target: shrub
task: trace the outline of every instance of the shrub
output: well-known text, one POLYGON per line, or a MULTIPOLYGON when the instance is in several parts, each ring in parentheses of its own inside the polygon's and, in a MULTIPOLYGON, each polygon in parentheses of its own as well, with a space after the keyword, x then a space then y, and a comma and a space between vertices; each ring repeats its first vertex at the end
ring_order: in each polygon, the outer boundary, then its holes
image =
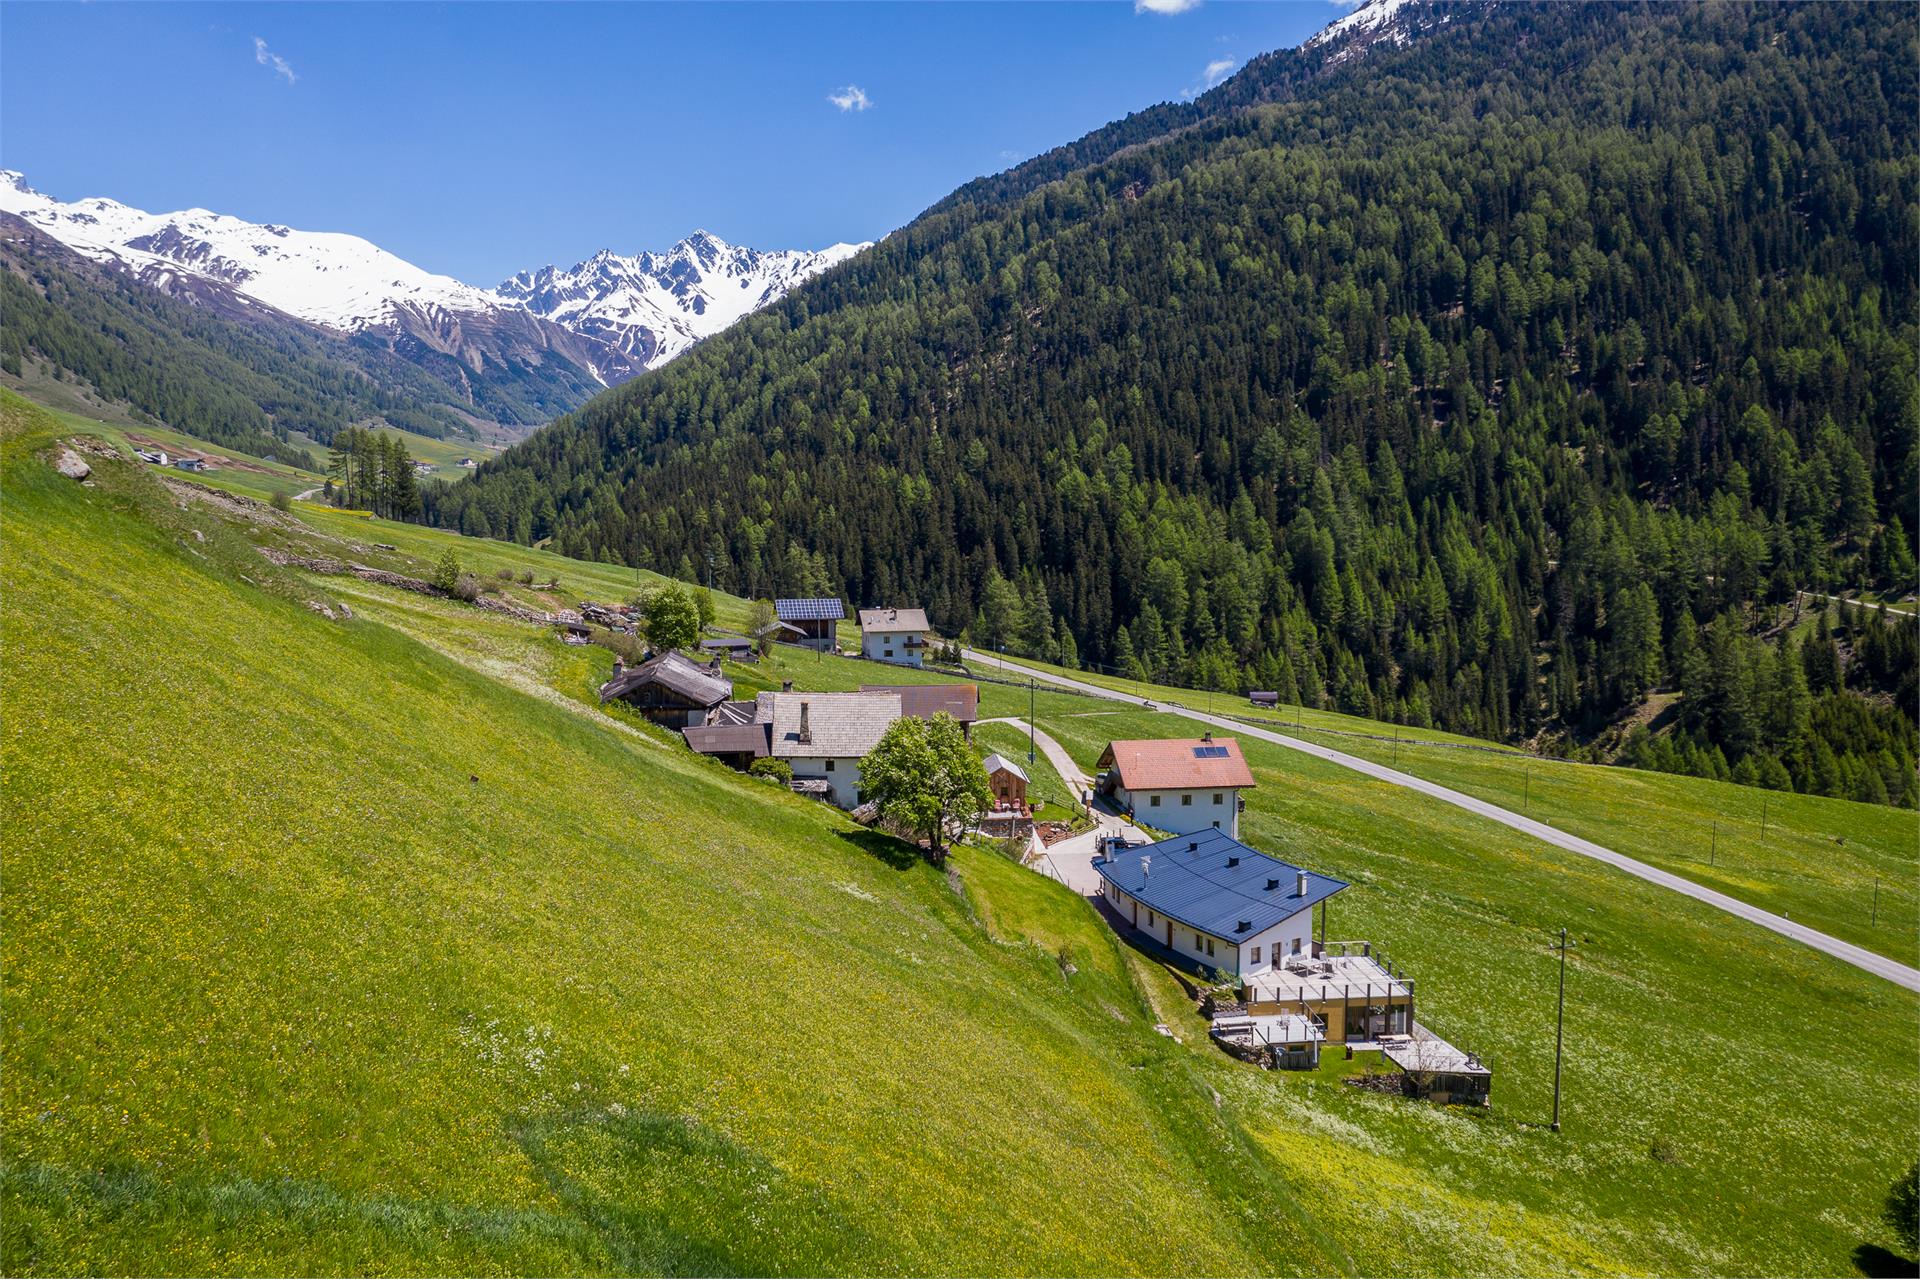
POLYGON ((271 507, 277 511, 288 512, 292 510, 292 504, 290 496, 282 490, 275 490, 269 499, 271 507))
POLYGON ((462 572, 457 575, 450 592, 455 598, 467 602, 471 602, 478 598, 482 591, 480 580, 471 573, 462 572))
POLYGON ((531 570, 522 570, 519 576, 519 580, 522 584, 529 585, 533 585, 533 575, 531 570))
POLYGON ((454 593, 462 574, 461 564, 455 550, 449 547, 443 554, 436 566, 431 580, 433 585, 445 593, 454 593))
POLYGON ((512 568, 503 567, 497 571, 496 576, 500 581, 509 582, 514 581, 514 574, 512 568))
POLYGON ((748 768, 749 775, 767 780, 783 786, 790 784, 793 775, 791 766, 784 760, 773 758, 761 758, 753 761, 748 768))

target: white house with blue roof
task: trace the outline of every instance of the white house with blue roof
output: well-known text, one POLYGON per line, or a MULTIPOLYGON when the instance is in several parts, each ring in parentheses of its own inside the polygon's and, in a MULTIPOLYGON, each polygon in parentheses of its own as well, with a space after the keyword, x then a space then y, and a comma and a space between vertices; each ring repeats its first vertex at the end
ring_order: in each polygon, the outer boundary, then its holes
POLYGON ((1347 886, 1345 882, 1295 866, 1248 847, 1222 830, 1206 829, 1149 844, 1122 848, 1114 846, 1093 864, 1101 880, 1101 897, 1124 919, 1180 955, 1244 980, 1280 967, 1295 957, 1314 957, 1313 909, 1347 886))

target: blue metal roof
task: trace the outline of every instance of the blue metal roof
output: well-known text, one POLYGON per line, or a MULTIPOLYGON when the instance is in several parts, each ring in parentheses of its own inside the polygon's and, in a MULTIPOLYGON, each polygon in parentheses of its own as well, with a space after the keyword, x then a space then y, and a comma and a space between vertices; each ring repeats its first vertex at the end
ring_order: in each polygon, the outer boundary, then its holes
POLYGON ((1124 892, 1178 922, 1229 941, 1253 936, 1315 905, 1348 886, 1346 882, 1306 871, 1306 894, 1298 895, 1300 868, 1257 851, 1216 829, 1116 851, 1093 865, 1100 875, 1124 892))
POLYGON ((783 621, 820 620, 839 620, 846 617, 842 601, 836 598, 826 599, 776 599, 776 616, 783 621))

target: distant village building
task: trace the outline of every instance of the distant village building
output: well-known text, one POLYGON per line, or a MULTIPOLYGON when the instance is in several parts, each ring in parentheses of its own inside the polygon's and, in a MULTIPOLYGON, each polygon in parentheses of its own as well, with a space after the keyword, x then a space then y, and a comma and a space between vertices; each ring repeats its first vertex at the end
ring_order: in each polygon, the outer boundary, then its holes
POLYGON ((1279 704, 1279 693, 1275 691, 1249 691, 1248 696, 1250 705, 1261 708, 1276 708, 1279 704))
POLYGON ((196 457, 184 457, 176 460, 173 465, 178 469, 191 472, 200 472, 209 469, 208 465, 203 459, 196 457))
POLYGON ((563 621, 558 622, 557 629, 563 641, 567 644, 576 646, 589 644, 591 640, 591 628, 579 621, 563 621))
POLYGON ((477 463, 472 457, 462 457, 458 464, 461 468, 472 469, 477 468, 477 463))
POLYGON ((1104 771, 1097 782, 1098 789, 1148 827, 1179 834, 1217 830, 1237 839, 1242 803, 1239 792, 1255 784, 1236 739, 1214 739, 1211 732, 1200 739, 1127 740, 1110 742, 1095 765, 1104 771))
POLYGON ((868 659, 921 668, 930 628, 924 609, 875 608, 859 610, 858 618, 862 639, 862 655, 868 659))
POLYGON ((674 651, 650 658, 628 669, 616 661, 613 677, 599 689, 600 701, 622 700, 638 708, 650 721, 671 727, 705 724, 713 711, 732 696, 732 683, 712 669, 674 651))
POLYGON ((900 696, 903 716, 928 719, 939 713, 946 713, 960 723, 965 737, 971 741, 971 729, 978 717, 978 686, 970 683, 947 684, 906 684, 898 685, 864 684, 860 691, 874 693, 890 693, 900 696))
POLYGON ((790 641, 800 646, 828 652, 834 651, 837 646, 837 623, 845 617, 844 604, 837 598, 820 599, 780 599, 776 601, 776 616, 779 621, 799 633, 799 637, 790 641))

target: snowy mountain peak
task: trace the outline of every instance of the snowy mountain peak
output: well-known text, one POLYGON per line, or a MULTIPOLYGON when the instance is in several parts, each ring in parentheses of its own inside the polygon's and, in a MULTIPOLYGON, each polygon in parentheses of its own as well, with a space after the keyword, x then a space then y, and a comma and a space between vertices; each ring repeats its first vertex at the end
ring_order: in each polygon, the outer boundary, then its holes
POLYGON ((1434 8, 1424 0, 1365 0, 1349 13, 1331 23, 1304 43, 1301 48, 1327 48, 1329 64, 1336 64, 1362 54, 1374 43, 1383 41, 1394 46, 1406 44, 1416 33, 1449 22, 1451 14, 1447 12, 1436 14, 1434 8))
POLYGON ((294 317, 343 332, 418 328, 426 321, 437 334, 458 334, 460 316, 500 317, 521 312, 521 323, 545 321, 618 350, 622 358, 594 361, 594 376, 609 383, 641 367, 656 366, 866 246, 841 244, 822 251, 761 251, 734 245, 702 228, 663 253, 626 257, 606 248, 568 270, 550 266, 519 273, 492 291, 424 270, 357 236, 254 223, 198 208, 156 215, 98 196, 65 204, 32 188, 18 171, 0 170, 0 212, 12 213, 88 258, 121 267, 150 282, 183 273, 209 280, 294 317))

